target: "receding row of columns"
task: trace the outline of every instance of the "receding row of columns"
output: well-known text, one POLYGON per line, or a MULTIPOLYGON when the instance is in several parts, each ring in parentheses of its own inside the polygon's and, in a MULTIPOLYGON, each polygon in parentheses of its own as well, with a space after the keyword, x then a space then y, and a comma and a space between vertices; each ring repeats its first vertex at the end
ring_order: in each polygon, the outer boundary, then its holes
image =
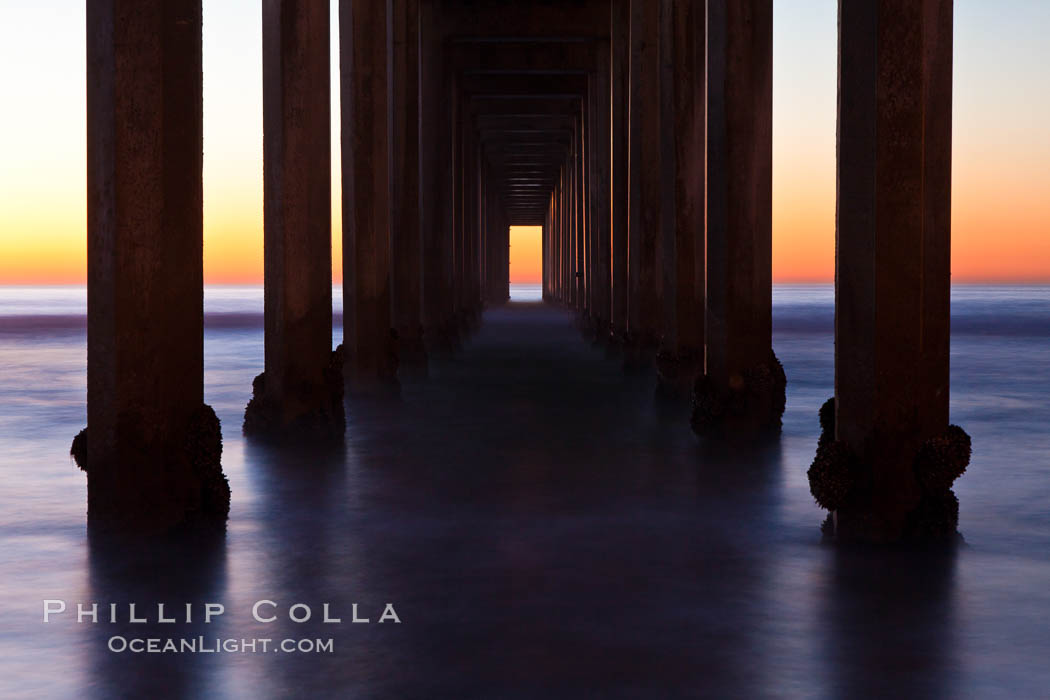
MULTIPOLYGON (((341 439, 345 428, 343 393, 386 394, 412 373, 425 374, 429 356, 454 349, 485 307, 508 299, 510 225, 543 225, 543 298, 575 309, 591 337, 619 346, 628 367, 656 363, 662 393, 693 396, 693 430, 707 437, 776 435, 787 381, 772 349, 771 233, 772 159, 772 0, 584 0, 566 5, 435 0, 341 0, 339 8, 343 240, 344 346, 332 349, 329 11, 326 3, 268 0, 263 5, 265 257, 265 364, 244 417, 246 435, 341 439)), ((89 477, 89 511, 100 520, 167 524, 225 515, 230 493, 218 463, 222 437, 202 395, 201 2, 109 0, 88 5, 89 304, 88 427, 73 447, 89 477)), ((836 258, 836 398, 822 416, 826 434, 810 477, 817 500, 834 512, 833 530, 896 538, 951 509, 952 497, 914 461, 954 435, 947 427, 948 310, 950 225, 951 0, 862 0, 840 7, 838 211, 836 258), (826 485, 851 483, 845 494, 826 485)))
POLYGON ((604 7, 607 32, 589 60, 573 66, 586 71, 587 83, 580 93, 580 126, 574 128, 545 217, 544 297, 577 309, 589 332, 622 348, 626 367, 657 365, 660 394, 673 397, 696 393, 693 426, 701 435, 740 434, 750 437, 778 432, 784 401, 785 375, 772 350, 771 285, 772 115, 772 2, 662 1, 615 0, 604 7))
MULTIPOLYGON (((622 346, 627 365, 646 364, 655 355, 661 393, 675 396, 693 387, 693 430, 706 437, 775 435, 784 407, 786 376, 772 349, 771 228, 772 170, 772 5, 771 1, 614 0, 610 5, 608 52, 588 78, 609 91, 608 134, 586 145, 609 170, 596 174, 595 161, 570 148, 550 198, 544 225, 544 296, 574 308, 595 335, 622 346), (578 219, 577 208, 595 205, 594 189, 581 201, 577 179, 609 191, 608 218, 578 219)), ((820 411, 824 434, 809 478, 817 501, 832 512, 825 531, 846 540, 948 539, 955 534, 959 505, 949 487, 970 461, 969 437, 948 422, 952 0, 867 0, 839 5, 838 193, 836 259, 836 396, 820 411)))

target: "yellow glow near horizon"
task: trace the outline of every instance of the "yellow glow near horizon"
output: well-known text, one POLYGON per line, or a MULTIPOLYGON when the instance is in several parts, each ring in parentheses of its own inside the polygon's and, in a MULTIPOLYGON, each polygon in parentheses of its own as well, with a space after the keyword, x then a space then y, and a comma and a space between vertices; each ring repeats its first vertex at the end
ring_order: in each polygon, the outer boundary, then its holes
MULTIPOLYGON (((1050 26, 1050 2, 955 0, 953 140, 953 280, 962 281, 1050 282, 1050 128, 1050 91, 1034 89, 1045 84, 1040 68, 1050 63, 1050 45, 1043 39, 1050 26)), ((0 111, 0 284, 83 283, 86 276, 85 4, 77 0, 0 1, 0 55, 6 108, 0 111)), ((774 74, 773 276, 776 282, 829 281, 834 272, 836 43, 837 0, 800 0, 774 3, 774 74)), ((263 269, 261 12, 255 0, 204 0, 204 270, 208 283, 260 283, 263 269)), ((341 278, 337 3, 332 3, 333 278, 341 278)), ((540 281, 539 253, 521 258, 511 251, 513 281, 540 281)))
POLYGON ((510 226, 510 283, 540 284, 542 280, 542 227, 536 226, 510 226))

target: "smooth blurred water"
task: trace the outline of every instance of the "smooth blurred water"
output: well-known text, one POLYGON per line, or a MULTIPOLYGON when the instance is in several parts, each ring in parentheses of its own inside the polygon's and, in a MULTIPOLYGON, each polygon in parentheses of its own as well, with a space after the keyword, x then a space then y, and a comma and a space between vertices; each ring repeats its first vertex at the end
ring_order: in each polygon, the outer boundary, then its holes
POLYGON ((540 301, 542 298, 542 284, 513 284, 510 289, 511 301, 520 302, 540 301))
POLYGON ((338 451, 278 450, 244 442, 239 429, 251 382, 262 366, 262 289, 211 287, 206 290, 205 395, 223 421, 225 467, 234 493, 227 534, 218 540, 138 545, 89 538, 85 526, 85 477, 68 459, 69 441, 85 422, 85 305, 83 288, 0 288, 0 697, 641 697, 1047 697, 1050 692, 1050 358, 1050 287, 958 287, 953 291, 952 419, 973 435, 974 461, 956 485, 966 546, 952 554, 838 550, 819 545, 820 512, 809 494, 805 476, 819 431, 815 414, 833 384, 833 296, 828 286, 778 286, 774 293, 774 345, 790 379, 783 436, 773 448, 730 454, 696 442, 681 415, 668 418, 654 408, 652 375, 624 375, 617 360, 582 342, 563 311, 521 301, 487 313, 481 329, 454 358, 434 358, 428 383, 406 383, 401 402, 350 404, 346 447, 338 451), (333 654, 116 654, 105 647, 111 635, 334 638, 333 654), (71 613, 44 625, 42 599, 71 602, 224 603, 228 612, 213 624, 78 624, 71 613), (345 624, 291 623, 283 611, 295 602, 330 605, 345 624), (282 618, 269 626, 253 621, 250 606, 263 597, 281 603, 282 618), (394 603, 403 624, 373 624, 386 601, 394 603), (355 601, 373 625, 347 624, 355 601))

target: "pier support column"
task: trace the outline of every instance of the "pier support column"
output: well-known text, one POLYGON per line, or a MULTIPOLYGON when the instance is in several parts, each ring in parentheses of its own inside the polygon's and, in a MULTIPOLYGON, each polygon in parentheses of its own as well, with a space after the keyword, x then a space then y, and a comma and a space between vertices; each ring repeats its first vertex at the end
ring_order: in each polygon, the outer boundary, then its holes
POLYGON ((628 237, 629 183, 629 110, 630 0, 612 0, 610 18, 610 172, 611 208, 610 217, 611 239, 611 295, 610 342, 622 341, 628 330, 628 237))
POLYGON ((658 266, 661 202, 661 183, 659 101, 659 25, 660 3, 647 0, 631 0, 630 17, 630 152, 628 246, 629 268, 629 336, 625 348, 625 367, 634 368, 649 364, 657 348, 661 316, 660 310, 661 294, 658 266))
POLYGON ((592 144, 593 150, 593 170, 591 180, 594 217, 591 224, 593 245, 593 282, 591 318, 595 337, 603 342, 608 339, 612 314, 611 285, 611 207, 610 99, 610 55, 609 46, 606 42, 599 54, 599 64, 595 72, 591 103, 592 144))
POLYGON ((268 0, 263 6, 265 312, 265 371, 253 381, 253 397, 245 411, 244 432, 248 436, 273 439, 301 438, 342 439, 345 429, 341 351, 333 354, 332 343, 329 14, 325 5, 294 0, 268 0))
POLYGON ((114 0, 87 4, 88 367, 87 392, 88 428, 76 437, 71 451, 88 478, 88 522, 93 526, 140 533, 199 523, 222 526, 228 514, 230 490, 220 465, 222 444, 219 422, 213 410, 203 403, 202 106, 201 3, 152 0, 114 0))
POLYGON ((479 269, 478 245, 479 223, 478 170, 478 151, 475 126, 468 111, 461 112, 463 147, 463 224, 462 228, 463 246, 463 276, 461 288, 461 299, 462 311, 461 322, 465 331, 470 332, 475 330, 480 318, 479 269))
POLYGON ((422 310, 422 277, 423 269, 420 194, 420 120, 419 101, 420 13, 419 0, 393 0, 393 173, 392 241, 393 255, 393 315, 396 334, 399 373, 426 375, 427 359, 423 341, 422 310))
POLYGON ((560 194, 561 198, 560 212, 560 252, 562 272, 561 288, 561 301, 564 305, 571 306, 575 287, 574 263, 572 245, 573 238, 572 227, 572 202, 571 163, 567 157, 562 169, 560 194))
POLYGON ((772 350, 771 291, 772 106, 772 0, 707 0, 707 252, 706 375, 696 382, 692 427, 699 435, 744 438, 779 434, 787 379, 772 350))
POLYGON ((572 212, 573 240, 573 301, 574 309, 578 318, 586 312, 586 291, 587 277, 586 252, 585 183, 584 124, 586 111, 584 106, 581 115, 576 118, 573 131, 571 159, 573 208, 572 212))
POLYGON ((885 541, 901 539, 954 539, 959 505, 950 487, 969 462, 970 440, 960 428, 949 426, 950 225, 952 64, 952 0, 866 0, 840 4, 836 262, 835 399, 821 411, 825 432, 809 477, 816 500, 835 514, 828 522, 838 538, 885 541))
POLYGON ((661 153, 663 175, 661 225, 663 252, 663 333, 657 358, 658 396, 671 399, 688 399, 697 378, 703 371, 704 348, 705 274, 704 206, 705 196, 705 96, 704 92, 706 11, 704 0, 662 0, 661 4, 660 85, 661 153))
POLYGON ((441 346, 447 314, 445 280, 443 260, 446 233, 443 227, 445 200, 438 192, 444 171, 441 166, 443 150, 448 151, 447 139, 441 138, 447 131, 445 120, 448 110, 438 108, 444 101, 442 58, 443 54, 440 33, 433 2, 425 0, 420 5, 421 60, 420 65, 420 173, 423 250, 423 302, 422 311, 425 344, 428 352, 441 352, 450 348, 441 346))
POLYGON ((453 247, 451 228, 452 213, 451 172, 451 112, 448 101, 451 90, 443 45, 444 36, 438 8, 433 0, 423 0, 420 5, 420 26, 422 59, 420 63, 421 105, 420 113, 421 193, 423 247, 423 317, 425 345, 428 353, 448 354, 454 346, 451 276, 453 247))
POLYGON ((391 91, 390 60, 392 21, 389 0, 340 0, 340 62, 343 222, 344 318, 344 338, 347 387, 354 393, 396 390, 396 353, 393 340, 391 310, 391 91))

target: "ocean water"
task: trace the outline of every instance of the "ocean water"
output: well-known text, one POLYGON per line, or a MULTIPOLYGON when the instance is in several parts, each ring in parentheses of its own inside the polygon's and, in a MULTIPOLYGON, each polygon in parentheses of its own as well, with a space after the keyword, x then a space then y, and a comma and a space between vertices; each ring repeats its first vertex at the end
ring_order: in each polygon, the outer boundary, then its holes
POLYGON ((1048 697, 1050 688, 1050 287, 956 287, 953 292, 951 418, 973 436, 973 463, 956 485, 964 545, 952 553, 840 550, 819 544, 821 513, 810 496, 805 476, 818 436, 816 409, 833 391, 833 294, 829 286, 777 286, 774 292, 774 342, 789 379, 783 436, 775 446, 736 453, 715 449, 692 438, 683 415, 667 416, 654 409, 652 375, 623 375, 616 359, 582 341, 566 312, 536 302, 536 289, 512 289, 513 304, 487 312, 481 328, 455 357, 433 359, 429 381, 406 384, 400 401, 350 403, 346 446, 334 451, 274 449, 244 441, 239 430, 252 379, 263 365, 261 288, 212 286, 205 291, 205 397, 223 421, 224 465, 234 493, 227 533, 216 539, 143 544, 90 538, 85 527, 85 477, 68 458, 70 439, 85 423, 85 300, 83 288, 0 288, 0 697, 618 697, 1048 697), (332 640, 331 652, 141 653, 109 650, 114 638, 197 638, 332 640), (276 621, 257 623, 250 610, 259 599, 275 602, 276 621), (100 604, 100 622, 76 621, 77 602, 100 604), (68 611, 43 622, 43 600, 66 600, 68 611), (176 624, 156 622, 159 601, 180 612, 176 624), (291 621, 290 606, 310 605, 310 621, 291 621), (224 604, 225 613, 204 624, 203 605, 224 604), (401 621, 377 624, 387 602, 401 621), (128 622, 130 601, 149 622, 128 622), (118 622, 108 623, 109 603, 118 603, 118 622), (323 623, 323 604, 341 623, 323 623))

